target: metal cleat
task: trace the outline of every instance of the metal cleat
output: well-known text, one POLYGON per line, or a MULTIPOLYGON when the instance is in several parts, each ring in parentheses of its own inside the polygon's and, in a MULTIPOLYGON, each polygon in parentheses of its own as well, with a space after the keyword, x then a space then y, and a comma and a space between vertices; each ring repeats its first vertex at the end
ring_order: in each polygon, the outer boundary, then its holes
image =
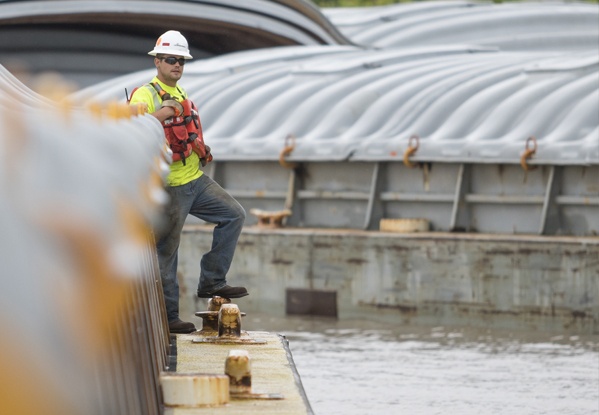
POLYGON ((234 350, 230 350, 225 362, 225 374, 229 379, 229 389, 231 399, 274 399, 272 400, 284 399, 283 394, 273 393, 256 393, 252 392, 251 367, 251 363, 248 351, 244 350, 234 350))
POLYGON ((165 407, 187 407, 222 406, 228 403, 230 399, 229 383, 229 379, 223 375, 192 373, 164 373, 160 375, 160 381, 164 403, 165 407))
POLYGON ((277 211, 266 211, 258 209, 250 209, 250 213, 258 218, 258 227, 279 228, 283 227, 283 220, 288 217, 292 215, 292 211, 288 209, 277 211))
MULTIPOLYGON (((231 300, 227 298, 217 296, 213 296, 208 302, 208 311, 196 312, 195 315, 203 319, 202 329, 195 333, 197 334, 204 335, 213 335, 218 332, 218 313, 222 305, 231 303, 231 300)), ((241 317, 245 316, 245 313, 240 313, 241 317)))
MULTIPOLYGON (((191 342, 198 343, 236 344, 265 344, 266 340, 255 339, 251 338, 246 332, 242 332, 241 327, 241 317, 246 315, 239 311, 239 307, 235 304, 231 303, 229 299, 221 299, 226 301, 215 300, 211 306, 215 307, 219 307, 219 311, 211 311, 194 313, 203 318, 206 325, 199 333, 206 335, 199 338, 194 338, 191 342), (213 325, 216 319, 216 327, 213 325)), ((213 297, 214 300, 222 297, 213 297)))

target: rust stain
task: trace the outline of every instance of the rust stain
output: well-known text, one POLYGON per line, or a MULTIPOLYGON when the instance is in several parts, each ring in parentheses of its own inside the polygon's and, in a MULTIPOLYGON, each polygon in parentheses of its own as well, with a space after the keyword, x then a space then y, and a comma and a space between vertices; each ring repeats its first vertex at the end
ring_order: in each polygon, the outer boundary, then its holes
POLYGON ((512 255, 516 252, 515 251, 507 249, 495 249, 493 250, 485 251, 486 254, 493 255, 512 255))
POLYGON ((483 310, 478 310, 479 313, 483 315, 506 315, 517 316, 523 314, 538 314, 538 312, 526 312, 520 313, 516 311, 511 310, 507 310, 485 309, 481 309, 483 310))
POLYGON ((313 245, 313 247, 317 249, 324 248, 332 248, 335 246, 331 244, 321 243, 315 242, 313 245))
POLYGON ((239 240, 238 245, 239 246, 254 246, 255 244, 254 242, 250 241, 239 240))
POLYGON ((276 258, 271 261, 271 264, 276 265, 289 265, 293 264, 293 261, 280 259, 279 259, 276 258))
POLYGON ((398 252, 407 252, 411 251, 412 248, 403 246, 399 246, 393 245, 395 246, 391 246, 388 248, 398 252))
POLYGON ((535 249, 525 248, 519 248, 517 251, 518 254, 527 255, 537 254, 542 253, 550 253, 550 251, 544 251, 535 249))
POLYGON ((382 309, 392 309, 400 311, 403 314, 415 315, 419 309, 415 306, 399 305, 394 305, 377 303, 373 303, 359 302, 360 305, 364 305, 371 306, 382 309))
POLYGON ((357 258, 350 258, 346 260, 347 263, 355 265, 361 265, 365 263, 368 263, 368 261, 363 259, 357 258))

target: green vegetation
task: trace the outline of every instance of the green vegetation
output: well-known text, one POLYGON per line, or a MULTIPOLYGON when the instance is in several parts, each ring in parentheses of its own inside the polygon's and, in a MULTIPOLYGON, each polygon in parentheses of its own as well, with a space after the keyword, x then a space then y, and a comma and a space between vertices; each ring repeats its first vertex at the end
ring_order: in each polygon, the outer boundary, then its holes
MULTIPOLYGON (((412 0, 312 0, 315 4, 322 8, 325 7, 366 7, 383 5, 387 5, 397 3, 405 3, 412 2, 412 0)), ((499 3, 517 1, 519 0, 489 0, 489 2, 499 3)), ((599 4, 599 0, 583 0, 579 2, 592 3, 599 4)), ((484 0, 481 2, 485 2, 484 0)))
POLYGON ((393 4, 396 3, 409 2, 409 0, 311 0, 320 7, 367 7, 372 6, 393 4))

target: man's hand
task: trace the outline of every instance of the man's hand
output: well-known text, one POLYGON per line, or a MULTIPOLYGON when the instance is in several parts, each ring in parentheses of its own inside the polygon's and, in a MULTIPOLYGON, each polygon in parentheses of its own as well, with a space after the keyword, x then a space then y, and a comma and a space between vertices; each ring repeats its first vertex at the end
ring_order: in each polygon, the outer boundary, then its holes
POLYGON ((200 160, 202 167, 204 167, 213 160, 213 156, 212 156, 210 147, 207 145, 205 145, 205 152, 206 152, 205 156, 200 159, 200 160))
POLYGON ((169 99, 171 100, 167 100, 163 101, 161 108, 168 107, 173 108, 174 112, 174 116, 178 117, 178 116, 182 115, 184 110, 182 104, 177 101, 173 99, 169 99))

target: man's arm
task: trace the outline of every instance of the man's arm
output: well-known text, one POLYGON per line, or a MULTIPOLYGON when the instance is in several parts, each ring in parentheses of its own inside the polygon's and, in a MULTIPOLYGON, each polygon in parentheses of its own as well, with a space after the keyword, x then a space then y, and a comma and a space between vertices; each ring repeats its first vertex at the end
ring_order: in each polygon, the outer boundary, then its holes
POLYGON ((154 112, 149 115, 151 115, 158 119, 161 123, 165 121, 167 119, 171 117, 175 116, 175 109, 171 107, 161 107, 161 108, 154 112))

